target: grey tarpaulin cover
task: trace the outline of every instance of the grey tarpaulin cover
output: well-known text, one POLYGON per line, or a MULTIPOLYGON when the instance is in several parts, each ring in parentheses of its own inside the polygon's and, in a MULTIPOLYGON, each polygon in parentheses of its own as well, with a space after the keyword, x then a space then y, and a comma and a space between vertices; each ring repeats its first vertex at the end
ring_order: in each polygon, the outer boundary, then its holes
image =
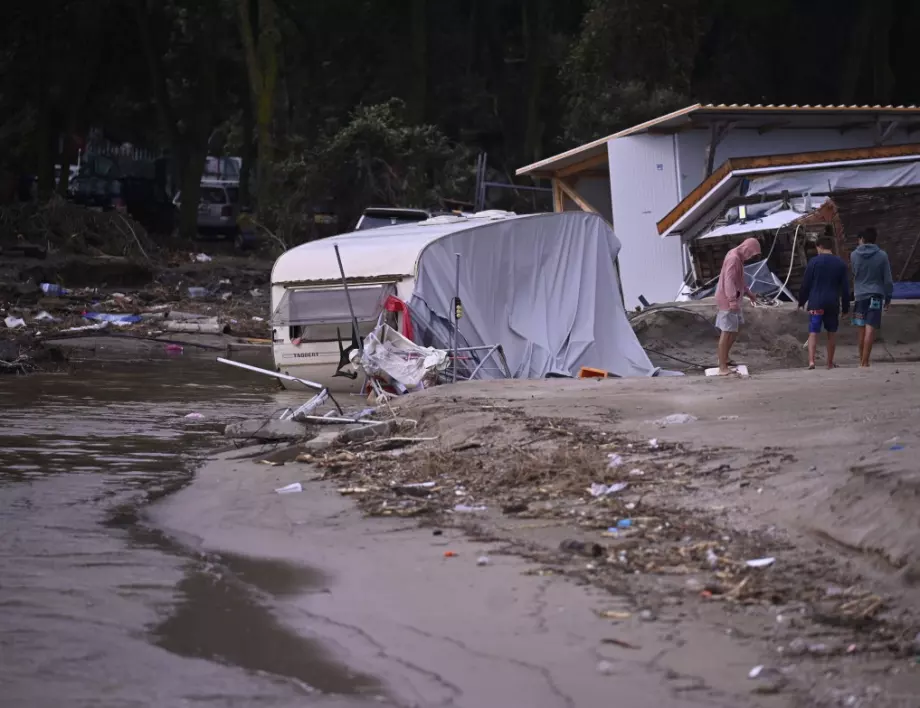
POLYGON ((620 376, 651 376, 655 371, 626 317, 614 263, 621 245, 610 226, 599 216, 584 212, 566 212, 488 221, 481 226, 452 233, 429 244, 421 254, 412 304, 413 313, 424 312, 445 322, 449 320, 455 280, 455 254, 460 253, 460 295, 464 309, 459 331, 470 346, 502 344, 514 378, 542 378, 548 373, 577 374, 581 366, 604 369, 620 376))

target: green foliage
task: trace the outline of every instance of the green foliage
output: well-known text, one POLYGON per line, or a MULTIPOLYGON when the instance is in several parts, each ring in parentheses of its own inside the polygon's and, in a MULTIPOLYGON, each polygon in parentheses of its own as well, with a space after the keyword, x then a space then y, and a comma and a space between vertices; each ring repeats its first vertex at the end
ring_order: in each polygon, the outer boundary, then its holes
MULTIPOLYGON (((471 200, 471 170, 476 152, 488 152, 491 178, 506 180, 520 165, 695 102, 804 103, 920 103, 920 73, 916 72, 913 45, 920 19, 920 3, 907 0, 565 0, 342 0, 308 3, 301 0, 276 0, 278 83, 273 95, 270 125, 261 124, 261 142, 273 146, 278 173, 265 180, 275 188, 259 194, 276 225, 291 224, 290 235, 306 233, 312 211, 320 206, 339 212, 343 229, 369 204, 437 206, 444 197, 471 200)), ((207 151, 223 150, 254 163, 257 130, 240 32, 237 0, 37 0, 11 3, 0 29, 0 169, 40 176, 46 190, 54 165, 73 156, 73 144, 60 151, 61 136, 84 135, 94 126, 116 142, 129 142, 172 155, 173 186, 198 184, 197 169, 207 151)), ((183 220, 186 231, 195 230, 193 199, 183 220)))
POLYGON ((343 126, 330 128, 311 148, 298 140, 291 145, 287 157, 275 164, 272 203, 267 205, 262 218, 273 231, 288 244, 315 236, 311 217, 313 212, 333 207, 342 228, 350 227, 366 206, 397 206, 427 208, 440 208, 444 198, 469 198, 473 189, 474 159, 468 148, 452 143, 436 126, 410 124, 407 119, 404 103, 397 98, 385 103, 357 108, 343 126))

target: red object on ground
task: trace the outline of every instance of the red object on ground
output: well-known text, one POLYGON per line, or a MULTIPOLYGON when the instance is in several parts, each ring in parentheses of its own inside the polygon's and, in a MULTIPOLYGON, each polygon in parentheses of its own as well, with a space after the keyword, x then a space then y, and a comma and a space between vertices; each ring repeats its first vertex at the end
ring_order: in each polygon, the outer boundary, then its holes
POLYGON ((458 554, 456 552, 450 551, 446 551, 444 552, 444 556, 445 558, 449 558, 456 557, 458 554))
POLYGON ((388 296, 384 305, 385 311, 403 314, 403 319, 402 334, 408 339, 414 341, 413 337, 414 333, 411 321, 411 317, 409 309, 406 303, 400 299, 394 296, 388 296))
POLYGON ((173 344, 167 344, 165 347, 166 352, 175 353, 181 353, 185 350, 181 345, 173 344))

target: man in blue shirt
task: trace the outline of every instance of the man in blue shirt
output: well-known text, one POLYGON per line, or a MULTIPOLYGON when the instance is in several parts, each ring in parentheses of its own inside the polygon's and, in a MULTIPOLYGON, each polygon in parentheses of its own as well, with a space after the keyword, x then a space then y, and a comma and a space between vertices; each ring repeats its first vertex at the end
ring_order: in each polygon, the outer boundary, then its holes
POLYGON ((798 300, 799 308, 804 308, 807 302, 809 316, 809 336, 808 340, 809 368, 814 370, 818 336, 821 332, 822 324, 827 333, 827 369, 835 368, 834 358, 836 346, 836 336, 839 326, 839 315, 841 311, 845 314, 849 311, 849 291, 847 267, 844 261, 833 253, 834 239, 826 233, 817 240, 818 255, 809 261, 801 286, 798 300))
POLYGON ((859 341, 860 367, 868 367, 876 330, 881 328, 882 310, 888 311, 893 293, 893 281, 890 264, 887 254, 876 245, 877 231, 870 226, 859 234, 859 246, 851 254, 850 258, 854 281, 855 302, 853 324, 860 328, 859 341))

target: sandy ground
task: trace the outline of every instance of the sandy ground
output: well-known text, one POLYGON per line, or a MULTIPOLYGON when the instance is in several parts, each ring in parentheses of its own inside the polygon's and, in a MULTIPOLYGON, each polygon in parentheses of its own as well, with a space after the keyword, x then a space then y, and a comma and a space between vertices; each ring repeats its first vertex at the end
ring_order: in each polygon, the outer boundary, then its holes
POLYGON ((672 379, 474 383, 436 389, 399 402, 397 414, 419 421, 411 436, 430 439, 405 449, 314 454, 313 462, 270 467, 227 454, 206 465, 188 488, 151 509, 151 520, 197 548, 273 558, 320 568, 330 579, 321 591, 276 599, 278 616, 299 630, 333 643, 348 665, 386 680, 396 704, 426 706, 586 706, 618 704, 637 706, 914 706, 920 691, 917 644, 920 568, 916 465, 910 452, 920 444, 917 364, 878 365, 869 370, 776 370, 742 380, 672 379), (560 542, 570 538, 601 545, 598 558, 559 552, 560 542), (626 490, 597 500, 585 491, 590 482, 628 482, 626 490), (426 499, 398 494, 393 483, 436 481, 426 499), (305 493, 279 496, 272 489, 294 481, 304 482, 305 493), (695 421, 664 426, 654 421, 675 413, 692 415, 695 421), (769 568, 749 569, 744 560, 775 557, 769 568), (451 512, 455 502, 487 509, 475 514, 451 512), (626 517, 631 525, 613 535, 603 531, 626 517), (335 492, 347 489, 367 516, 335 492), (624 458, 619 468, 606 466, 610 453, 624 458), (480 568, 475 560, 485 553, 492 563, 480 568), (754 666, 764 666, 757 679, 747 677, 754 666))
MULTIPOLYGON (((413 522, 365 518, 327 484, 316 481, 302 494, 281 496, 271 492, 275 487, 305 478, 303 467, 267 468, 229 455, 206 465, 190 487, 153 510, 151 520, 197 548, 278 559, 323 569, 329 581, 311 593, 277 600, 280 619, 336 648, 340 658, 356 670, 384 678, 394 704, 412 706, 580 706, 610 706, 612 693, 627 706, 737 706, 737 695, 748 692, 746 672, 763 658, 757 647, 736 646, 719 627, 700 628, 689 643, 676 620, 617 622, 599 619, 595 611, 628 611, 628 603, 601 590, 533 572, 540 567, 502 551, 503 544, 475 542, 456 529, 437 536, 413 522), (716 665, 698 652, 701 645, 725 658, 716 665), (633 649, 604 643, 611 639, 629 642, 633 649), (478 567, 477 559, 488 555, 491 564, 478 567)), ((777 705, 765 699, 748 705, 777 705)))
MULTIPOLYGON (((656 365, 674 369, 685 369, 688 362, 711 366, 716 365, 714 340, 719 336, 713 325, 717 309, 712 299, 695 302, 674 304, 680 309, 653 309, 632 318, 633 327, 642 345, 650 350, 649 355, 656 365)), ((732 353, 732 359, 759 371, 807 366, 807 351, 803 346, 808 336, 808 316, 789 302, 772 307, 754 307, 746 304, 744 311, 745 325, 732 353)), ((895 301, 884 319, 874 351, 874 359, 879 362, 920 361, 920 303, 913 301, 895 301)), ((849 324, 849 318, 842 315, 838 341, 837 363, 845 366, 858 364, 856 329, 849 324)), ((818 359, 819 366, 825 363, 823 334, 818 359)))

